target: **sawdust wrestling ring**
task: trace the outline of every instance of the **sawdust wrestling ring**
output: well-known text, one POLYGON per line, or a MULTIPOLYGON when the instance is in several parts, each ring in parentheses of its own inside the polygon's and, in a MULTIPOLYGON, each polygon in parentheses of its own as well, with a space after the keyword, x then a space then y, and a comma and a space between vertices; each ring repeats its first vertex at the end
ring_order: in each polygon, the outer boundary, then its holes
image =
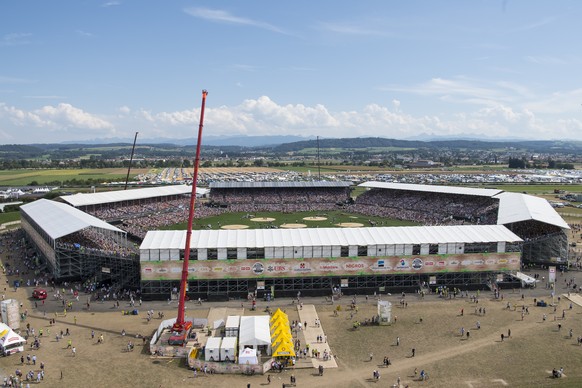
POLYGON ((265 217, 260 217, 256 218, 251 218, 250 221, 257 222, 272 222, 276 220, 275 218, 265 217))
POLYGON ((249 227, 248 225, 237 224, 233 224, 231 225, 225 225, 221 227, 221 229, 228 230, 238 230, 250 228, 249 227))
POLYGON ((284 224, 280 225, 280 228, 290 229, 305 228, 308 226, 304 224, 292 223, 287 223, 289 224, 284 224))
POLYGON ((362 227, 365 225, 361 223, 346 222, 344 223, 339 223, 335 225, 344 228, 355 228, 362 227))
POLYGON ((327 217, 313 216, 309 217, 304 217, 303 220, 308 221, 323 221, 327 220, 327 217))

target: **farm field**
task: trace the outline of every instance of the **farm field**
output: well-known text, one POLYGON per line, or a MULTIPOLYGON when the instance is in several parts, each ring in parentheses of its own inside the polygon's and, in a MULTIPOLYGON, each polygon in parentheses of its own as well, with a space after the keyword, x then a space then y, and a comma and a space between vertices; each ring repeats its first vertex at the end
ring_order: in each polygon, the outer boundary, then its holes
MULTIPOLYGON (((114 168, 108 169, 41 169, 35 170, 31 169, 11 170, 4 170, 0 171, 0 186, 27 186, 34 182, 38 185, 44 185, 48 183, 69 181, 74 179, 85 180, 102 180, 109 181, 122 179, 125 180, 127 173, 127 169, 121 168, 114 168)), ((131 169, 132 177, 140 173, 145 173, 149 169, 131 169)))

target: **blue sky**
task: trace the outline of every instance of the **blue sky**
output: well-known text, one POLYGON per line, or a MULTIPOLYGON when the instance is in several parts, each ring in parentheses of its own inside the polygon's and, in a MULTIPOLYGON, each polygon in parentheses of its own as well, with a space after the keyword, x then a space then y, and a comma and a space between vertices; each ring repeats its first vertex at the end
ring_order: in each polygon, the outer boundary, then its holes
POLYGON ((227 1, 71 0, 55 1, 5 0, 0 3, 0 144, 48 143, 113 138, 131 139, 138 130, 142 139, 161 137, 179 139, 196 137, 202 89, 208 89, 204 136, 267 135, 319 136, 323 138, 377 136, 402 139, 420 135, 539 139, 579 139, 582 132, 582 88, 580 84, 582 22, 582 1, 491 0, 457 1, 344 1, 227 1))

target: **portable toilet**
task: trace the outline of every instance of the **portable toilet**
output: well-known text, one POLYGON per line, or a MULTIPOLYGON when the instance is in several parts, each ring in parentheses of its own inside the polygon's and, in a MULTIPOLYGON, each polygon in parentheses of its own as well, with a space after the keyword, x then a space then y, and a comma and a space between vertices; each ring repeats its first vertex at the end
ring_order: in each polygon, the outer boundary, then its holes
POLYGON ((20 330, 20 307, 19 302, 15 299, 7 299, 0 302, 0 310, 2 322, 4 323, 14 330, 20 330))
POLYGON ((391 310, 392 306, 390 302, 388 301, 378 301, 377 309, 378 308, 379 325, 389 325, 391 322, 391 310))
POLYGON ((238 337, 240 322, 240 316, 236 315, 237 316, 232 316, 232 315, 227 317, 225 325, 225 336, 228 337, 238 337))
POLYGON ((233 362, 235 361, 237 342, 237 337, 224 337, 221 344, 220 351, 220 357, 221 361, 228 362, 233 362))
POLYGON ((206 344, 205 349, 205 361, 213 361, 217 362, 220 361, 220 349, 222 338, 220 337, 209 337, 206 344))

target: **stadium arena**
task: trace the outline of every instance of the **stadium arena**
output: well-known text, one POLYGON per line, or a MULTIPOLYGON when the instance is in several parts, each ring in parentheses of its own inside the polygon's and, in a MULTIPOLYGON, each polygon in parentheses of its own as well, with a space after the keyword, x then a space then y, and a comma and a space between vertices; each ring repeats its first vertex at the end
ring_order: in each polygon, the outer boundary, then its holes
MULTIPOLYGON (((332 291, 346 294, 403 291, 442 286, 472 289, 496 285, 516 286, 512 275, 524 265, 566 265, 567 250, 567 224, 546 200, 525 194, 509 193, 493 189, 370 182, 359 184, 366 191, 354 199, 350 197, 351 182, 213 182, 209 191, 201 190, 196 194, 209 197, 197 201, 195 215, 197 219, 235 212, 253 213, 265 211, 286 213, 340 210, 346 214, 413 221, 420 226, 400 227, 321 228, 283 229, 275 225, 265 228, 238 230, 193 230, 191 238, 188 289, 189 298, 220 299, 246 296, 252 292, 260 296, 329 295, 332 291)), ((62 196, 59 202, 40 200, 21 207, 23 228, 25 236, 56 281, 81 280, 96 284, 107 282, 118 288, 140 289, 143 299, 165 299, 178 292, 186 235, 185 230, 159 230, 187 219, 191 187, 182 185, 111 192, 62 196)))

